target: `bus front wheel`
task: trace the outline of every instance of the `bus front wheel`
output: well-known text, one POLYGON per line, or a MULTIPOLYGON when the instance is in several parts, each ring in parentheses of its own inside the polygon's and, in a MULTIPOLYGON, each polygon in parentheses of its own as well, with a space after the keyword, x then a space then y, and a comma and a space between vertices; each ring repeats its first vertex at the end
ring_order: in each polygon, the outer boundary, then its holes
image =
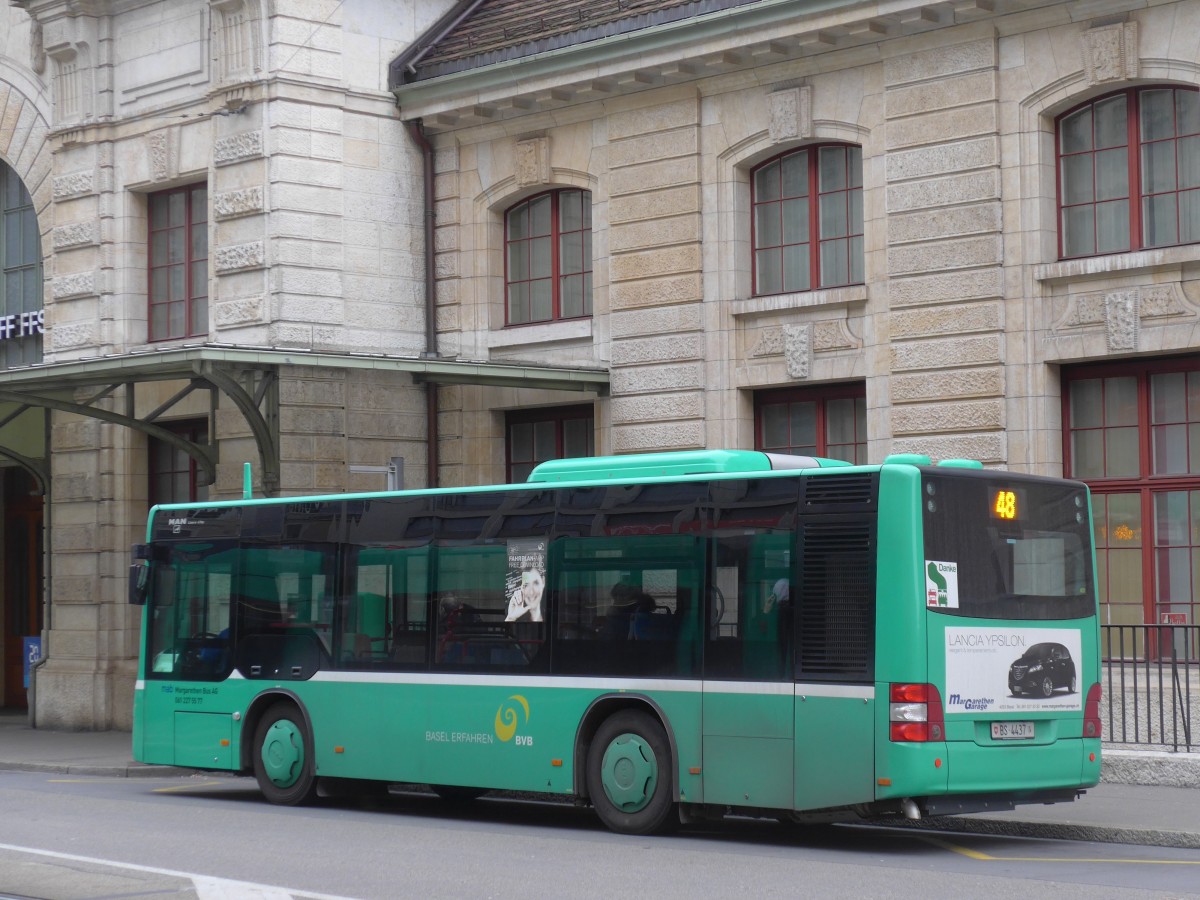
POLYGON ((299 710, 291 704, 281 703, 270 708, 257 726, 253 755, 254 772, 261 791, 269 802, 284 805, 304 805, 312 802, 317 796, 317 781, 312 750, 312 742, 299 710))
POLYGON ((653 716, 639 710, 626 710, 614 714, 601 724, 588 751, 586 778, 590 799, 603 823, 613 831, 624 834, 643 835, 663 832, 678 824, 674 798, 670 748, 663 728, 653 716))

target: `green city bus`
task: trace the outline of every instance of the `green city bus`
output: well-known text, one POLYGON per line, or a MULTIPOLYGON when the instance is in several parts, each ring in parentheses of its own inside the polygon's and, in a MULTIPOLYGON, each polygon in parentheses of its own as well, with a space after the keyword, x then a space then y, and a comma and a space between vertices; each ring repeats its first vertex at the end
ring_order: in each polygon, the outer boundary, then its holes
POLYGON ((872 466, 751 451, 693 451, 550 461, 539 465, 524 484, 156 506, 150 513, 147 544, 135 546, 129 600, 144 605, 132 753, 142 762, 253 774, 268 801, 309 803, 320 789, 386 790, 391 784, 427 784, 444 797, 463 800, 494 790, 545 793, 587 802, 615 832, 645 834, 728 814, 806 821, 949 814, 1075 799, 1100 776, 1100 660, 1090 499, 1083 483, 985 469, 977 462, 901 455, 872 466))

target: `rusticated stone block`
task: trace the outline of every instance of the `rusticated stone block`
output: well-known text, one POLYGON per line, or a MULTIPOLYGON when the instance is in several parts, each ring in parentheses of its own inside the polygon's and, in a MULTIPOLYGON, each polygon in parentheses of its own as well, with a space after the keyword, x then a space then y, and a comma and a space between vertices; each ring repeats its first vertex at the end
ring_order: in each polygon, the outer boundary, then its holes
POLYGON ((652 162, 612 171, 610 182, 611 196, 616 197, 628 194, 638 194, 648 191, 696 182, 699 180, 699 161, 697 157, 685 157, 680 159, 652 162))
POLYGON ((966 170, 999 165, 999 141, 994 135, 957 142, 886 154, 885 173, 889 182, 946 174, 966 170))
POLYGON ((625 309, 691 302, 701 300, 703 296, 702 275, 697 272, 678 276, 643 280, 633 280, 615 283, 610 288, 610 303, 613 309, 625 309))
POLYGON ((929 372, 918 375, 893 375, 889 382, 892 401, 897 404, 943 399, 1003 396, 1005 387, 1004 370, 1000 365, 990 367, 938 372, 929 372))
POLYGON ((57 250, 66 250, 98 243, 98 223, 91 221, 60 226, 52 229, 53 246, 57 250))
POLYGON ((698 392, 674 393, 661 396, 646 395, 613 398, 611 408, 612 420, 617 422, 659 421, 677 419, 695 419, 703 417, 705 405, 704 392, 698 392))
POLYGON ((907 343, 899 343, 891 345, 892 371, 899 371, 921 369, 943 369, 958 366, 970 366, 1002 361, 1002 335, 984 336, 944 339, 907 343))
POLYGON ((998 303, 976 303, 924 308, 894 312, 891 318, 891 337, 896 340, 920 337, 1003 330, 1003 307, 998 303))
POLYGON ((614 423, 612 431, 613 447, 618 453, 627 452, 649 452, 661 450, 696 449, 705 447, 705 426, 703 421, 659 423, 648 425, 623 426, 614 423))
POLYGON ((95 323, 85 322, 56 324, 46 332, 54 350, 65 350, 95 345, 96 340, 96 328, 95 323))
POLYGON ((703 313, 701 305, 697 303, 688 305, 678 305, 659 308, 640 309, 635 311, 615 312, 610 319, 610 330, 613 338, 633 337, 653 334, 674 333, 703 330, 703 313))
POLYGON ((640 365, 702 358, 704 353, 704 336, 694 333, 687 335, 677 335, 640 339, 628 339, 615 342, 612 347, 612 366, 640 365))
POLYGON ((700 271, 701 267, 700 249, 698 244, 690 244, 682 246, 669 247, 656 250, 621 254, 613 256, 610 262, 610 278, 615 282, 700 271))
POLYGON ((658 133, 685 126, 698 124, 700 114, 698 98, 687 99, 666 104, 616 112, 608 118, 608 137, 611 142, 636 135, 658 133))
POLYGON ((950 46, 941 46, 884 60, 884 86, 891 86, 912 82, 930 80, 996 66, 997 54, 995 40, 984 39, 950 46))
POLYGON ((922 115, 888 122, 885 128, 885 146, 889 150, 912 146, 958 140, 983 134, 996 133, 998 126, 997 104, 989 102, 981 105, 922 115))
POLYGON ((264 199, 262 187, 252 187, 245 189, 220 193, 213 196, 213 211, 216 219, 223 220, 258 213, 264 211, 264 199))
POLYGON ((697 128, 690 127, 662 133, 656 133, 610 142, 608 149, 609 168, 616 169, 648 162, 659 161, 695 155, 699 152, 699 133, 697 128))
POLYGON ((982 401, 928 404, 917 406, 904 406, 893 409, 891 418, 893 434, 904 435, 972 431, 987 431, 1005 428, 1005 402, 1000 399, 982 401))
POLYGON ((684 186, 646 193, 635 193, 609 199, 609 222, 611 227, 626 222, 662 218, 689 213, 699 212, 701 208, 701 193, 698 185, 692 184, 684 186))
POLYGON ((893 213, 1001 198, 1001 174, 996 168, 982 171, 935 179, 891 185, 887 188, 886 195, 887 211, 893 213))
POLYGON ((214 317, 215 323, 218 328, 250 324, 256 324, 265 320, 265 308, 264 299, 260 296, 223 301, 214 305, 214 317))
POLYGON ((250 269, 261 268, 265 266, 265 245, 260 241, 245 244, 216 248, 214 255, 214 269, 219 274, 250 269))
POLYGON ((55 200, 63 200, 87 195, 93 193, 94 172, 88 171, 65 174, 53 178, 53 196, 55 200))
POLYGON ((57 300, 97 295, 96 272, 82 272, 53 278, 51 285, 52 297, 57 300))
POLYGON ((1002 464, 1007 462, 1007 440, 1004 432, 993 432, 984 434, 974 434, 910 437, 893 439, 891 453, 918 453, 930 456, 933 460, 954 459, 973 459, 988 464, 1002 464))
POLYGON ((888 275, 898 275, 1000 264, 1002 256, 1002 240, 1000 235, 941 241, 928 244, 888 247, 888 275))
POLYGON ((614 225, 610 229, 610 250, 614 253, 631 250, 662 247, 666 245, 690 242, 698 242, 701 238, 701 219, 699 215, 690 214, 684 216, 614 225))
POLYGON ((1002 270, 998 267, 967 272, 896 278, 889 281, 887 287, 890 304, 893 308, 907 306, 947 302, 952 301, 998 297, 1002 296, 1002 270))
POLYGON ((218 138, 213 145, 213 160, 215 165, 223 166, 263 156, 263 137, 261 131, 249 131, 218 138))
POLYGON ((998 200, 985 203, 902 215, 890 216, 887 221, 889 243, 894 244, 1000 231, 1002 222, 1001 206, 998 200))
POLYGON ((929 112, 993 100, 997 97, 997 77, 994 69, 939 81, 888 90, 885 95, 886 114, 889 118, 929 112))
POLYGON ((647 394, 669 391, 701 388, 704 383, 704 367, 698 364, 664 366, 634 367, 617 370, 611 373, 610 386, 613 395, 636 394, 647 394))

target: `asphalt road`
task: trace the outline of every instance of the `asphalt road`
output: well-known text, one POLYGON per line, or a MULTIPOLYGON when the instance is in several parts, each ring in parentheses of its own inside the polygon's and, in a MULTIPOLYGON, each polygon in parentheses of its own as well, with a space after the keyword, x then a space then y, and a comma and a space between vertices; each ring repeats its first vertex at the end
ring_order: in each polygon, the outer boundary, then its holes
POLYGON ((301 810, 265 804, 252 781, 226 777, 129 779, 0 772, 0 894, 46 900, 97 900, 116 897, 285 900, 289 897, 389 898, 794 897, 894 897, 951 898, 1052 896, 1062 898, 1200 897, 1200 851, 972 835, 935 834, 857 826, 799 829, 746 820, 685 829, 670 837, 630 838, 606 832, 591 812, 563 805, 487 799, 459 808, 422 793, 400 793, 372 806, 327 802, 301 810))

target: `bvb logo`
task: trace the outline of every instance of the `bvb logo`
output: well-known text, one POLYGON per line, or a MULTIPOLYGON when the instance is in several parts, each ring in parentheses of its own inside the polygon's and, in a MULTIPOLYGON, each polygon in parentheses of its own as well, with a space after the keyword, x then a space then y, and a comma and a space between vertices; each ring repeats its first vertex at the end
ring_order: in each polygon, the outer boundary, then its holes
POLYGON ((524 722, 527 723, 529 718, 529 704, 522 695, 513 695, 506 699, 498 709, 495 720, 495 731, 501 741, 508 742, 514 737, 518 726, 518 704, 524 715, 524 722))

